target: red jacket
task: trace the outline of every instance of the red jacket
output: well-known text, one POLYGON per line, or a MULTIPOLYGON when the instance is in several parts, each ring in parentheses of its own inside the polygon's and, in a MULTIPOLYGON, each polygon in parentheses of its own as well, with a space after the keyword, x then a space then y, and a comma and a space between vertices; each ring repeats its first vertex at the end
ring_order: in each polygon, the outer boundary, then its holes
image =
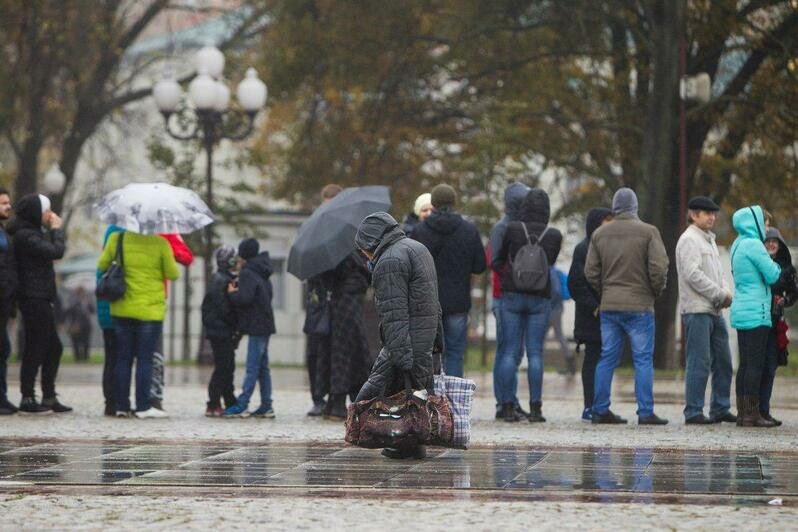
POLYGON ((493 298, 497 299, 502 297, 501 282, 501 272, 497 272, 493 267, 491 263, 491 251, 489 243, 486 250, 487 260, 487 264, 488 264, 492 274, 492 290, 493 298))
MULTIPOLYGON (((172 250, 175 259, 180 265, 189 266, 193 263, 194 256, 190 248, 186 244, 179 234, 161 234, 160 236, 168 241, 172 250)), ((168 297, 168 280, 164 281, 167 295, 168 297)))

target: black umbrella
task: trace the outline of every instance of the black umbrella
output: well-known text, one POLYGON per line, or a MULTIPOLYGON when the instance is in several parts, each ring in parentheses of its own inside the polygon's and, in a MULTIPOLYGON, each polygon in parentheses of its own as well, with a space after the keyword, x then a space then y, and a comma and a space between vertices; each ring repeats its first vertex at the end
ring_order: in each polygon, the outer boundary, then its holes
POLYGON ((391 204, 389 187, 384 186, 365 186, 345 189, 329 202, 319 207, 301 226, 289 254, 287 270, 300 279, 304 280, 336 267, 355 249, 354 240, 358 227, 363 219, 374 212, 390 210, 391 204))

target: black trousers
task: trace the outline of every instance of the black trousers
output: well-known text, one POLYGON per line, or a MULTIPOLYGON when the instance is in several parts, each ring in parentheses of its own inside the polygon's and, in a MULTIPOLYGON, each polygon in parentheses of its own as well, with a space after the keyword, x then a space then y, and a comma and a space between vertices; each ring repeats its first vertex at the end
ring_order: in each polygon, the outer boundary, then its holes
POLYGON ((10 313, 11 303, 6 301, 0 301, 0 402, 7 399, 7 365, 10 355, 11 347, 7 329, 7 325, 10 313))
POLYGON ((34 397, 36 377, 41 367, 41 386, 43 398, 54 398, 56 394, 55 389, 55 383, 63 350, 62 344, 57 333, 52 303, 44 299, 28 299, 19 301, 19 307, 22 315, 25 332, 25 346, 22 359, 21 370, 21 391, 23 397, 34 397))
POLYGON ((759 397, 766 365, 767 349, 770 327, 763 326, 748 330, 738 330, 739 364, 736 379, 736 395, 754 396, 759 397))
POLYGON ((596 367, 600 358, 602 345, 601 342, 589 342, 584 344, 585 353, 581 373, 583 388, 584 404, 584 408, 591 408, 594 401, 594 391, 595 373, 596 367))
POLYGON ((329 355, 330 345, 330 336, 312 334, 308 334, 306 346, 306 362, 310 386, 310 392, 314 404, 321 404, 324 400, 324 394, 320 392, 318 378, 318 371, 319 359, 329 355))
POLYGON ((73 347, 74 357, 76 361, 88 361, 89 357, 90 337, 90 332, 69 335, 73 347))
POLYGON ((113 329, 103 329, 104 353, 103 380, 103 393, 106 405, 111 407, 116 408, 114 389, 114 372, 118 357, 118 347, 116 334, 113 329))
POLYGON ((220 407, 223 398, 226 407, 230 407, 236 403, 236 398, 234 390, 235 348, 235 344, 232 338, 215 338, 210 339, 214 360, 214 369, 208 387, 209 400, 207 404, 208 408, 215 408, 220 407))

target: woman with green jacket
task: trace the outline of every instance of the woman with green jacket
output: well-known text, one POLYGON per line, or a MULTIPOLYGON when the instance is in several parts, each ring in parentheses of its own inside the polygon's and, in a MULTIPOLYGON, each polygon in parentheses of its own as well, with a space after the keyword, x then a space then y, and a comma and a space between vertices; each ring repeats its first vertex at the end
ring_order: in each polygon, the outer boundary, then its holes
POLYGON ((129 232, 111 234, 98 263, 98 269, 103 272, 108 269, 114 258, 118 242, 121 237, 126 291, 123 297, 111 303, 111 310, 117 337, 118 355, 114 373, 114 391, 116 398, 116 416, 121 417, 131 417, 130 385, 132 362, 136 358, 136 418, 166 417, 165 413, 150 406, 150 392, 152 377, 152 358, 162 331, 162 324, 166 310, 165 286, 164 279, 175 280, 179 277, 179 270, 168 241, 157 235, 145 235, 129 232))
POLYGON ((736 211, 732 217, 733 226, 739 235, 732 245, 730 253, 735 287, 735 293, 731 307, 731 325, 738 331, 739 365, 736 380, 736 387, 738 414, 737 426, 771 427, 775 425, 761 416, 759 409, 759 400, 771 323, 771 285, 777 281, 780 275, 780 268, 770 257, 764 245, 766 229, 763 209, 759 206, 749 206, 736 211))

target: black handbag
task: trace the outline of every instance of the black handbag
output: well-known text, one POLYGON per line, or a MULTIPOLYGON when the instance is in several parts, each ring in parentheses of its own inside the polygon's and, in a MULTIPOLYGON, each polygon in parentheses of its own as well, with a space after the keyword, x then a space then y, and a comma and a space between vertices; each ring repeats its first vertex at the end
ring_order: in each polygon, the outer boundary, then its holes
POLYGON ((121 232, 117 242, 114 258, 106 272, 105 271, 98 281, 95 292, 96 298, 112 302, 120 299, 125 295, 126 289, 125 277, 124 272, 123 241, 125 233, 121 232))
POLYGON ((306 318, 303 330, 305 334, 328 336, 331 331, 331 322, 330 309, 331 301, 330 292, 325 292, 321 297, 313 290, 309 296, 306 311, 306 318))

